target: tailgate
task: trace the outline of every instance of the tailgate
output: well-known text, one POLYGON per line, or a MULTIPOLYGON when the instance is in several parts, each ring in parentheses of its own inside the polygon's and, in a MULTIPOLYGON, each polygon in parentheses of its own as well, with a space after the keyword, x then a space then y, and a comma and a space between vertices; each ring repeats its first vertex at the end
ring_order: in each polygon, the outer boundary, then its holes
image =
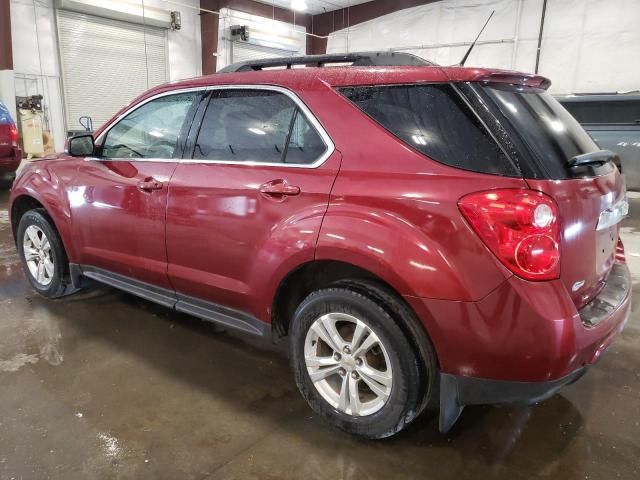
POLYGON ((625 207, 619 208, 626 202, 624 183, 617 169, 606 175, 592 178, 557 181, 541 180, 528 180, 530 187, 548 194, 556 200, 561 218, 561 279, 578 309, 588 303, 602 289, 615 260, 616 248, 619 237, 621 214, 625 207), (618 219, 609 216, 618 214, 618 219), (601 216, 604 220, 599 223, 601 216))
POLYGON ((624 180, 614 164, 615 157, 607 156, 603 160, 601 149, 574 118, 544 89, 522 86, 487 84, 474 86, 513 141, 521 162, 528 166, 526 180, 531 188, 546 193, 557 202, 561 229, 560 248, 560 276, 578 309, 589 302, 602 288, 613 265, 619 236, 620 222, 626 213, 627 207, 624 180), (583 163, 577 159, 590 159, 583 163))

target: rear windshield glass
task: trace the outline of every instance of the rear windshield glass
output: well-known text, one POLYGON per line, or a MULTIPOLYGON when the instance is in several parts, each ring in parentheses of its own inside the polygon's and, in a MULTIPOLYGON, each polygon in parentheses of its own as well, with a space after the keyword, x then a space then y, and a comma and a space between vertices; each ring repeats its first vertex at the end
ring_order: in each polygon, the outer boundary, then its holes
POLYGON ((368 115, 405 143, 434 160, 455 167, 478 172, 508 176, 521 176, 520 172, 510 160, 456 91, 449 84, 432 84, 428 85, 408 85, 353 87, 339 89, 341 93, 368 115))
POLYGON ((567 100, 559 99, 563 106, 582 124, 640 124, 640 100, 597 100, 585 101, 567 100))
MULTIPOLYGON (((480 91, 499 112, 510 121, 516 134, 522 139, 528 152, 532 154, 549 177, 555 179, 575 178, 577 172, 567 167, 569 160, 576 156, 600 150, 598 146, 576 120, 555 98, 545 91, 533 89, 526 89, 495 85, 481 87, 480 91)), ((607 164, 595 174, 607 173, 612 169, 612 164, 607 164)))

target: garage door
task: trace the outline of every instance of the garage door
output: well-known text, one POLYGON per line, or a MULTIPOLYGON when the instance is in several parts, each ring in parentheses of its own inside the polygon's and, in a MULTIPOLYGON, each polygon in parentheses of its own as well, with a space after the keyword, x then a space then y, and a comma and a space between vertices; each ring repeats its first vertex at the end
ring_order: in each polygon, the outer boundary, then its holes
POLYGON ((272 58, 287 57, 293 56, 295 52, 265 47, 243 42, 232 41, 231 44, 231 63, 272 58))
POLYGON ((67 125, 68 131, 81 129, 78 119, 82 116, 91 116, 95 130, 135 97, 149 88, 165 82, 167 77, 166 30, 66 11, 58 10, 58 26, 63 75, 67 125))

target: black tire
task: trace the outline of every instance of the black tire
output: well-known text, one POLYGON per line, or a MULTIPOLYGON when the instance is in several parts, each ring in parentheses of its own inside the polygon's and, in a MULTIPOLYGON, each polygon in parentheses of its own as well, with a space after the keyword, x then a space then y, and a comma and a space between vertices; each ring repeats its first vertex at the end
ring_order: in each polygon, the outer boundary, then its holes
POLYGON ((55 228, 51 219, 44 209, 36 209, 26 212, 21 218, 17 230, 16 244, 23 266, 26 276, 33 288, 41 295, 48 298, 58 298, 73 292, 73 289, 69 277, 69 266, 66 254, 60 238, 55 228), (29 270, 25 256, 23 241, 27 230, 31 226, 36 226, 45 234, 51 246, 51 256, 54 267, 54 271, 49 284, 43 285, 39 283, 29 270))
POLYGON ((414 420, 424 408, 428 400, 428 393, 426 378, 428 372, 434 376, 435 364, 426 365, 414 346, 386 308, 374 294, 369 294, 363 287, 358 292, 356 288, 337 286, 316 291, 309 295, 298 307, 293 317, 289 335, 290 349, 290 360, 296 383, 302 395, 314 411, 342 430, 369 439, 379 439, 391 436, 402 430, 414 420), (305 344, 307 333, 316 319, 328 313, 345 313, 361 320, 377 335, 387 352, 393 374, 393 382, 389 396, 381 409, 367 416, 353 416, 342 411, 330 404, 317 390, 310 378, 305 361, 305 344))

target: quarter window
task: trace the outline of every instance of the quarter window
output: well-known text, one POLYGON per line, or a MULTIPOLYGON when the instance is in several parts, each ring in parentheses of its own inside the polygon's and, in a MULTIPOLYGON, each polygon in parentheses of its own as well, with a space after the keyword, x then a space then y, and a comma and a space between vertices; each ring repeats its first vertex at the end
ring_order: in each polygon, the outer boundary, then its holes
POLYGON ((188 112, 194 100, 200 94, 197 92, 183 93, 163 96, 144 104, 127 115, 108 131, 102 146, 102 156, 106 158, 148 158, 171 159, 174 155, 182 127, 188 112))
POLYGON ((504 153, 479 120, 449 84, 432 84, 430 85, 403 85, 341 88, 340 92, 364 112, 405 143, 434 160, 454 167, 478 172, 509 176, 519 176, 520 172, 504 153))
POLYGON ((326 146, 321 138, 292 99, 283 93, 267 90, 234 90, 230 89, 213 92, 197 138, 193 157, 197 159, 234 162, 283 163, 310 164, 317 160, 326 150, 326 146))

